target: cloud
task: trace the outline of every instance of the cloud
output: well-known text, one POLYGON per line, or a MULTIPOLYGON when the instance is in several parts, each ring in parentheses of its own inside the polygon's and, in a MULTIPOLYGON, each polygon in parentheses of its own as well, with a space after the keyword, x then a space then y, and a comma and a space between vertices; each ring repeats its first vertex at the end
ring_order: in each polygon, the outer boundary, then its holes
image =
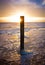
POLYGON ((28 0, 31 2, 36 3, 37 6, 41 7, 45 7, 45 0, 28 0))
POLYGON ((45 5, 45 0, 43 0, 42 5, 45 5))
POLYGON ((28 0, 35 3, 38 5, 39 5, 44 1, 42 0, 28 0))
POLYGON ((34 2, 32 2, 28 0, 10 0, 10 4, 13 6, 20 5, 18 6, 26 5, 24 6, 36 7, 41 7, 34 2))
MULTIPOLYGON (((4 1, 3 4, 2 8, 1 9, 1 16, 5 16, 4 15, 6 16, 11 15, 15 13, 17 13, 15 12, 20 10, 22 11, 26 11, 30 16, 44 16, 44 8, 41 8, 43 7, 39 5, 35 2, 33 2, 33 0, 32 1, 30 0, 31 1, 27 0, 1 0, 4 1), (5 7, 4 5, 5 2, 5 7)), ((41 0, 40 2, 42 3, 41 0)), ((35 1, 37 0, 34 0, 35 1)), ((39 3, 39 0, 38 1, 39 3)), ((43 1, 44 3, 44 0, 43 1)))
POLYGON ((1 3, 3 7, 7 6, 5 5, 13 7, 14 9, 14 7, 20 5, 18 6, 26 5, 24 6, 36 7, 37 8, 38 6, 38 8, 42 6, 39 5, 39 3, 41 3, 44 4, 45 0, 41 1, 43 0, 37 0, 39 1, 35 0, 1 0, 1 3), (42 2, 43 2, 44 3, 42 3, 42 2), (3 6, 4 5, 6 6, 3 6))

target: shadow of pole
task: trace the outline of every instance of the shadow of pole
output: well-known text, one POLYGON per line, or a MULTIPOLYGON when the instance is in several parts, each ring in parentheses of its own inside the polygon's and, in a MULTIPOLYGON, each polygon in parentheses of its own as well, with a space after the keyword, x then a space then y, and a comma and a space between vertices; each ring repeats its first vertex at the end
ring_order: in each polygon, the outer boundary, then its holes
POLYGON ((30 62, 32 55, 30 54, 26 54, 28 55, 21 55, 20 60, 20 64, 23 65, 30 65, 31 63, 30 62))

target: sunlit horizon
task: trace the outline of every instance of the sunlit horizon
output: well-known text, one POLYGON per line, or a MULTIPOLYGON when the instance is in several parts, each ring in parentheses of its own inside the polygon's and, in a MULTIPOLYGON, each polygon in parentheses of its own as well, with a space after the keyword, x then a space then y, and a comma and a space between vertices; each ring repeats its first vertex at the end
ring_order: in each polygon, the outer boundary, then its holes
POLYGON ((27 22, 40 22, 41 20, 41 22, 45 21, 45 17, 34 17, 30 16, 23 12, 19 12, 14 15, 9 16, 5 17, 0 17, 0 20, 7 22, 20 22, 20 16, 24 16, 24 21, 27 22))

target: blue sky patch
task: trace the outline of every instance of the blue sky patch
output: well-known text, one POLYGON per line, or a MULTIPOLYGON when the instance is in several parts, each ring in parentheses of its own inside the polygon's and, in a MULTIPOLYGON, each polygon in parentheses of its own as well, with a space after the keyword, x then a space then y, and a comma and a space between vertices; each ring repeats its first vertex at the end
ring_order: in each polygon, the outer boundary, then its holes
POLYGON ((41 3, 42 5, 43 0, 30 0, 28 1, 33 2, 40 5, 41 3))

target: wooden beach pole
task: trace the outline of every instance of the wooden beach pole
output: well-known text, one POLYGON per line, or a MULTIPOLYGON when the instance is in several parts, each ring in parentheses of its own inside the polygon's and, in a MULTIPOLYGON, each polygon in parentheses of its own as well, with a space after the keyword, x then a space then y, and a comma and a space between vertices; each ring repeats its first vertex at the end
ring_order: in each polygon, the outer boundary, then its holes
POLYGON ((20 22, 20 51, 24 51, 24 16, 20 16, 21 21, 20 22))
POLYGON ((20 53, 21 55, 25 55, 29 54, 32 55, 32 52, 28 52, 24 50, 24 16, 20 16, 20 53))

